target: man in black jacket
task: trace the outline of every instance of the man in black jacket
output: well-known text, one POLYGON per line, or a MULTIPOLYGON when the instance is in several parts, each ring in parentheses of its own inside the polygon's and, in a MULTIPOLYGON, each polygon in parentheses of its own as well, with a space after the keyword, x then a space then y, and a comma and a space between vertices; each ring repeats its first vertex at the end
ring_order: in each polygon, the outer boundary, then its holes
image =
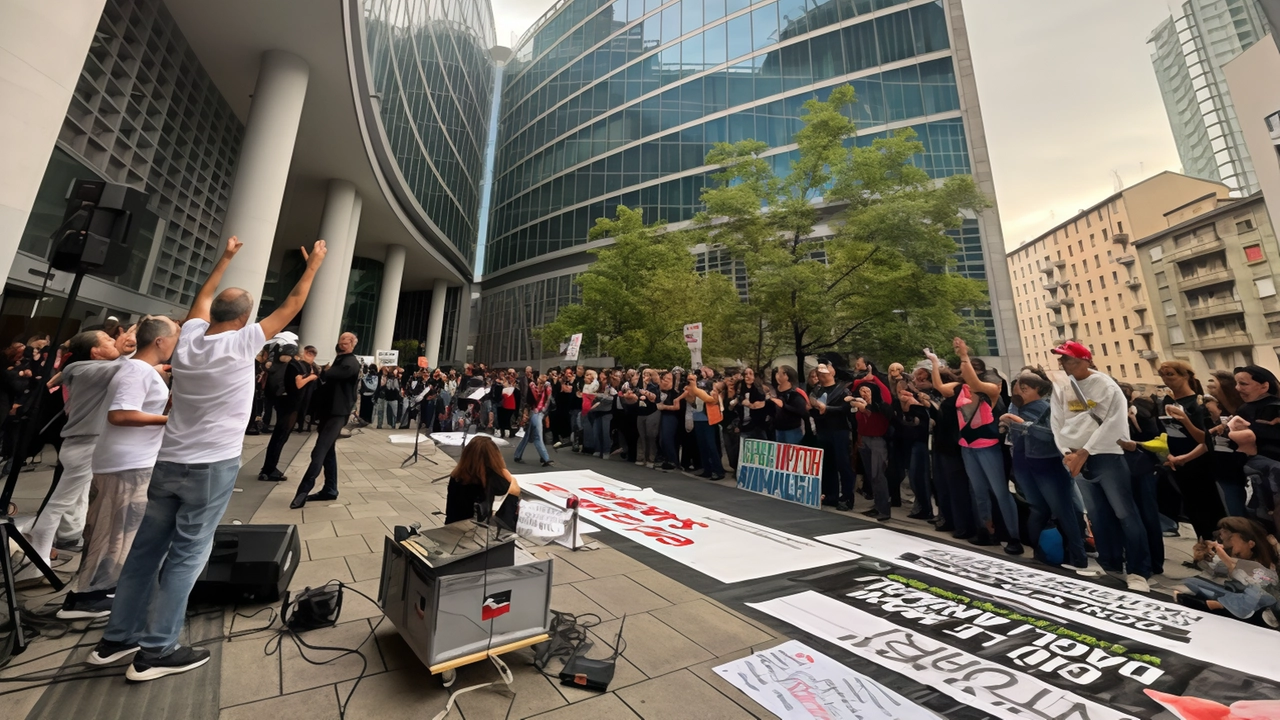
POLYGON ((320 419, 316 444, 311 455, 311 460, 290 506, 294 510, 302 508, 307 501, 324 501, 337 499, 337 468, 335 444, 351 413, 356 401, 360 369, 360 363, 353 354, 358 340, 353 333, 347 332, 340 336, 336 348, 338 355, 327 369, 320 373, 320 387, 312 401, 312 415, 320 419), (322 468, 325 478, 323 489, 318 493, 309 495, 322 468))

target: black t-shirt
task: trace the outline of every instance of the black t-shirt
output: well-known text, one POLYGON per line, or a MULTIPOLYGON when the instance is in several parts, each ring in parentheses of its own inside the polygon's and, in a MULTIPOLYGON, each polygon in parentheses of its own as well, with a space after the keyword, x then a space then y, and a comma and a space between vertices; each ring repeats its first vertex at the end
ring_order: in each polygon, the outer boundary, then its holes
POLYGON ((1268 395, 1252 402, 1243 403, 1239 409, 1238 415, 1251 424, 1249 429, 1254 432, 1259 455, 1275 460, 1280 460, 1280 398, 1268 395))
POLYGON ((775 405, 774 426, 776 430, 791 430, 799 428, 804 420, 808 415, 808 404, 803 394, 795 388, 777 392, 777 397, 783 401, 781 408, 775 405))
MULTIPOLYGON (((1163 416, 1168 416, 1167 407, 1175 403, 1182 407, 1192 425, 1205 432, 1209 423, 1209 415, 1200 396, 1193 394, 1180 399, 1165 397, 1161 399, 1160 407, 1163 416)), ((1178 419, 1163 421, 1163 430, 1166 434, 1170 455, 1183 455, 1193 451, 1201 444, 1194 439, 1178 419)), ((1201 467, 1212 460, 1207 456, 1201 456, 1191 464, 1201 467)))
POLYGON ((486 520, 492 511, 493 500, 507 493, 510 487, 510 483, 503 474, 489 469, 486 483, 472 482, 463 482, 457 478, 451 476, 447 488, 445 515, 445 524, 476 518, 476 506, 480 505, 479 520, 486 520))
POLYGON ((295 359, 290 361, 285 368, 282 383, 282 392, 277 399, 277 406, 282 413, 288 413, 296 411, 299 407, 307 386, 302 389, 297 388, 297 378, 309 377, 312 373, 310 364, 295 359))

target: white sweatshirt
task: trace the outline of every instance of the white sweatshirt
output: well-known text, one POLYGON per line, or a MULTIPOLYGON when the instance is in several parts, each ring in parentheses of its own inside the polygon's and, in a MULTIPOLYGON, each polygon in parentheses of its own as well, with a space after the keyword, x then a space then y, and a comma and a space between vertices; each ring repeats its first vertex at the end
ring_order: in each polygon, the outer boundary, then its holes
POLYGON ((1088 377, 1078 382, 1096 416, 1105 418, 1102 424, 1098 424, 1078 398, 1069 384, 1056 384, 1051 399, 1051 424, 1056 444, 1064 455, 1076 449, 1085 449, 1090 455, 1123 454, 1122 448, 1117 444, 1118 440, 1129 441, 1128 403, 1117 383, 1104 373, 1094 370, 1088 377))

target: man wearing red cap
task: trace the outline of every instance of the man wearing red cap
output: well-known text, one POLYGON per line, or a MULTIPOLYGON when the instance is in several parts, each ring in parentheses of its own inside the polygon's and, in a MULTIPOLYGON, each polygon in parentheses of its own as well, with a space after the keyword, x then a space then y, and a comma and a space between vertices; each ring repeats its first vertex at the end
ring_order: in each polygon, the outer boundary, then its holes
POLYGON ((1136 591, 1149 592, 1150 558, 1145 531, 1133 495, 1129 471, 1119 441, 1129 441, 1128 401, 1117 383, 1109 376, 1092 368, 1092 352, 1079 342, 1069 341, 1051 350, 1059 356, 1060 367, 1068 374, 1069 389, 1051 394, 1051 423, 1056 443, 1064 456, 1063 462, 1080 488, 1092 526, 1102 567, 1111 573, 1124 574, 1129 588, 1136 591))

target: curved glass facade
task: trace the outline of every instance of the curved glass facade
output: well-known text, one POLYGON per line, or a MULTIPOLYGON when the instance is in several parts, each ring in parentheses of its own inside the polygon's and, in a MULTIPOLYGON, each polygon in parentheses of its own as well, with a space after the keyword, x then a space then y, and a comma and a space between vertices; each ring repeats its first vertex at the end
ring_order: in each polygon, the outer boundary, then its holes
MULTIPOLYGON (((611 0, 576 0, 568 3, 523 38, 505 72, 493 201, 484 267, 486 275, 585 243, 596 218, 612 215, 619 204, 643 210, 646 221, 688 221, 701 208, 699 197, 712 171, 702 163, 714 142, 754 139, 769 143, 776 170, 789 171, 802 104, 848 82, 856 89, 857 101, 848 111, 860 130, 855 142, 864 145, 901 127, 914 127, 927 150, 915 161, 935 177, 972 173, 949 18, 959 13, 958 0, 611 0)), ((482 314, 476 357, 497 361, 530 357, 532 319, 504 316, 509 301, 482 314)), ((986 276, 977 225, 974 221, 961 234, 961 273, 978 278, 986 276)), ((525 292, 499 275, 486 283, 485 296, 522 297, 525 292)), ((536 294, 565 270, 541 272, 536 267, 519 271, 536 294)), ((541 314, 555 316, 550 293, 541 314)))
POLYGON ((493 94, 493 66, 489 51, 496 43, 491 6, 484 0, 364 0, 364 29, 373 90, 379 95, 377 109, 393 156, 412 196, 448 242, 460 252, 469 266, 474 263, 485 145, 493 94))

